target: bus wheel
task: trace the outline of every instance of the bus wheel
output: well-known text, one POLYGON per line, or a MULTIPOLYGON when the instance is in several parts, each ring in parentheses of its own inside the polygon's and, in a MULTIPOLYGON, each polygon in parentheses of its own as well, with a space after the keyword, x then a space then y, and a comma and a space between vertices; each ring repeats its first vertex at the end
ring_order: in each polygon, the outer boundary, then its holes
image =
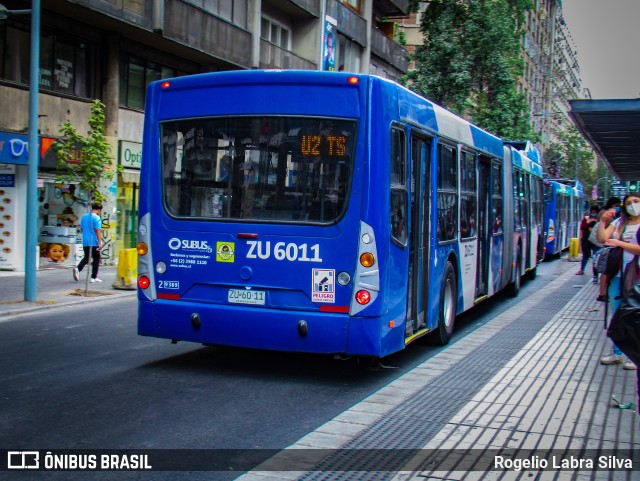
POLYGON ((534 280, 537 276, 537 266, 532 269, 531 269, 525 274, 525 278, 528 280, 534 280))
POLYGON ((446 345, 450 339, 454 329, 456 312, 457 296, 457 288, 455 272, 451 263, 447 262, 444 273, 440 299, 440 309, 438 321, 438 327, 436 332, 434 341, 439 345, 446 345))

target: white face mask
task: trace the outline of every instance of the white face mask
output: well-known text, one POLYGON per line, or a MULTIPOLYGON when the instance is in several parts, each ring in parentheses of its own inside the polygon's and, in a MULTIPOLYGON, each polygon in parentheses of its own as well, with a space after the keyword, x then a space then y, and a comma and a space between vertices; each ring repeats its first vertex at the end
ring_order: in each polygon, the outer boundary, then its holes
POLYGON ((631 204, 626 206, 626 210, 629 215, 634 216, 640 216, 640 202, 635 202, 631 204))

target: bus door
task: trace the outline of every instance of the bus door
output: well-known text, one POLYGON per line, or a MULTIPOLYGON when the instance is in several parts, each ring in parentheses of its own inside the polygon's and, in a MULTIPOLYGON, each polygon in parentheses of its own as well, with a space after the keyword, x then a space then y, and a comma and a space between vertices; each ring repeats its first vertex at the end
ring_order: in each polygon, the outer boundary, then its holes
POLYGON ((430 143, 428 139, 413 137, 411 145, 412 164, 410 189, 411 219, 409 229, 409 268, 407 318, 406 333, 408 337, 427 326, 428 273, 429 265, 429 209, 429 163, 430 143))
POLYGON ((478 249, 476 277, 476 298, 488 295, 489 257, 491 237, 490 232, 490 221, 492 204, 491 199, 490 186, 491 162, 489 158, 484 156, 480 156, 478 183, 478 249))
POLYGON ((543 210, 545 205, 543 201, 543 189, 542 180, 536 177, 533 182, 534 186, 534 211, 537 236, 537 243, 536 264, 544 259, 545 237, 542 232, 544 228, 543 223, 544 216, 543 215, 543 210))
POLYGON ((535 262, 531 257, 532 245, 532 232, 534 223, 531 214, 531 198, 530 177, 530 173, 523 173, 522 175, 523 183, 521 192, 522 204, 522 220, 524 231, 523 251, 524 259, 524 267, 529 269, 535 266, 535 262))

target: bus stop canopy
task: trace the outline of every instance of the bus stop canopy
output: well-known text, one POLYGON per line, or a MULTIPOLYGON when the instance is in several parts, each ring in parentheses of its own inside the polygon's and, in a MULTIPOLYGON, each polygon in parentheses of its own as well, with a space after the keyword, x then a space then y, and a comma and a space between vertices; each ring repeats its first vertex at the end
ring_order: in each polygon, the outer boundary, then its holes
POLYGON ((606 99, 604 100, 570 100, 571 109, 569 114, 579 130, 596 151, 603 159, 611 171, 621 180, 640 180, 640 99, 606 99))

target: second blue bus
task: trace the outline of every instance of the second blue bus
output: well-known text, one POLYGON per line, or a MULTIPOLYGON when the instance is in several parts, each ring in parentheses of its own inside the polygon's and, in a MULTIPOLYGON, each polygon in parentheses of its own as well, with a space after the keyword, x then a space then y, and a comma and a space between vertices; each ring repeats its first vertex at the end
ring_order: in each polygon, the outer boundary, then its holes
POLYGON ((547 180, 544 184, 545 218, 544 230, 545 234, 545 255, 554 258, 559 258, 564 250, 568 250, 572 238, 578 238, 580 222, 584 213, 584 195, 582 185, 578 180, 565 183, 559 181, 547 180))

